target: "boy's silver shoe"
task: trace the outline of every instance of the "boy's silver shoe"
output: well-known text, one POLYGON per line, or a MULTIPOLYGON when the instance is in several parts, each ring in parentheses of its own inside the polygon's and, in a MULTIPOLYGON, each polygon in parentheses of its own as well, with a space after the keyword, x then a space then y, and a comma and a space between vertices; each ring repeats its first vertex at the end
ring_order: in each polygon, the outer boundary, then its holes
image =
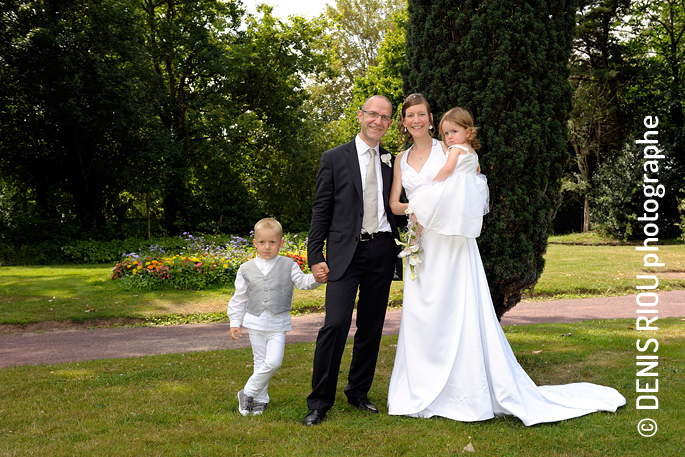
POLYGON ((255 401, 252 410, 252 415, 261 415, 267 409, 268 403, 256 402, 255 401))
POLYGON ((238 408, 241 415, 246 416, 252 411, 254 403, 253 397, 247 396, 243 390, 240 390, 237 395, 239 402, 238 408))

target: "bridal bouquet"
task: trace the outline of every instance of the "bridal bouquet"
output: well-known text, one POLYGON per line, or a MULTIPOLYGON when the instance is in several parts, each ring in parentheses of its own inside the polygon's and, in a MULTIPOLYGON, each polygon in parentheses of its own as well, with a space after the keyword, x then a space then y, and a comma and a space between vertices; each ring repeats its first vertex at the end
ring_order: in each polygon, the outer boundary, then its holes
POLYGON ((410 279, 415 280, 418 276, 415 270, 422 262, 419 256, 421 252, 420 247, 420 232, 418 223, 413 222, 411 217, 413 212, 409 207, 404 211, 408 218, 408 229, 403 241, 395 239, 396 244, 404 247, 398 256, 400 258, 406 258, 410 265, 410 279))

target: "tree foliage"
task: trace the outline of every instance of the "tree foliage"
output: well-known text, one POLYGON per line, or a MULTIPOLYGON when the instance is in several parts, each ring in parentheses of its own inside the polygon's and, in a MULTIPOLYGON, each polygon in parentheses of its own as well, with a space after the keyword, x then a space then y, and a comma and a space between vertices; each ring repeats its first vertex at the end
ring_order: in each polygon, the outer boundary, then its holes
POLYGON ((679 236, 680 211, 679 202, 685 191, 680 191, 685 170, 684 132, 682 98, 684 88, 682 75, 685 70, 685 3, 681 0, 661 2, 639 0, 632 2, 630 12, 622 26, 631 33, 624 33, 621 44, 615 51, 620 54, 621 65, 615 65, 612 69, 618 82, 616 93, 611 95, 617 100, 621 128, 624 137, 618 146, 604 145, 602 151, 608 164, 599 164, 597 176, 591 179, 591 200, 597 208, 592 210, 593 223, 598 230, 618 238, 635 237, 642 232, 636 229, 635 219, 641 214, 642 192, 628 191, 627 188, 642 189, 643 177, 638 174, 627 174, 624 168, 632 157, 635 135, 640 135, 644 130, 643 120, 645 116, 655 116, 659 118, 658 136, 660 148, 666 157, 658 173, 649 177, 658 179, 668 189, 666 195, 660 202, 659 220, 661 237, 672 237, 679 236), (625 192, 621 193, 614 191, 615 187, 607 183, 619 183, 625 192), (618 213, 625 210, 625 214, 618 213))
MULTIPOLYGON (((203 163, 203 152, 208 142, 214 145, 221 141, 221 133, 212 127, 205 114, 215 115, 222 113, 226 121, 237 115, 228 104, 227 94, 229 90, 225 82, 229 73, 228 51, 238 38, 242 12, 235 2, 223 2, 216 0, 204 0, 197 2, 174 0, 160 2, 145 0, 141 5, 146 27, 144 37, 150 65, 157 77, 149 88, 158 103, 156 113, 159 134, 164 140, 158 149, 150 151, 158 166, 152 176, 158 178, 163 202, 165 226, 168 231, 174 232, 204 227, 245 229, 247 224, 240 224, 235 216, 246 209, 240 202, 248 196, 238 177, 231 170, 215 175, 214 186, 207 186, 200 180, 208 174, 200 172, 208 163, 203 163), (211 196, 216 188, 227 192, 224 204, 217 204, 211 196), (208 192, 198 192, 198 187, 208 192)), ((226 168, 210 161, 214 168, 226 168)), ((153 170, 151 159, 147 162, 149 170, 153 170)))
POLYGON ((625 116, 619 95, 620 90, 630 77, 630 72, 625 72, 627 44, 619 29, 629 11, 630 0, 582 0, 578 2, 576 18, 576 36, 574 40, 574 50, 570 64, 571 68, 570 82, 574 90, 573 109, 568 123, 570 141, 576 158, 571 163, 569 184, 575 182, 565 188, 579 194, 583 202, 583 231, 589 231, 591 227, 590 195, 593 184, 593 175, 602 160, 612 156, 620 148, 626 133, 625 116))
POLYGON ((332 56, 320 23, 297 17, 284 21, 274 17, 270 7, 260 7, 257 17, 246 16, 237 1, 205 0, 191 2, 183 0, 154 1, 76 0, 45 2, 40 0, 28 2, 10 1, 1 4, 0 97, 1 200, 4 238, 19 243, 36 242, 27 237, 27 224, 37 227, 42 236, 53 237, 56 227, 75 227, 67 236, 115 236, 113 223, 122 224, 133 209, 143 206, 164 218, 166 231, 173 233, 190 230, 247 233, 257 217, 268 214, 281 218, 287 229, 302 230, 308 220, 318 157, 325 138, 318 134, 322 127, 308 115, 305 82, 313 75, 329 75, 332 56))
MULTIPOLYGON (((334 123, 336 143, 348 141, 359 131, 357 112, 367 98, 374 95, 382 95, 387 97, 391 102, 394 108, 394 116, 397 120, 399 109, 404 99, 402 74, 406 66, 406 37, 405 30, 408 18, 406 9, 392 13, 392 19, 395 26, 386 33, 385 37, 378 50, 377 65, 369 66, 365 74, 355 78, 351 91, 352 101, 345 109, 343 118, 334 123)), ((399 132, 394 128, 390 128, 381 140, 385 148, 392 151, 397 150, 399 146, 399 132)))
POLYGON ((611 90, 610 80, 595 78, 593 69, 589 69, 581 76, 571 78, 574 89, 573 109, 568 123, 569 139, 574 152, 573 170, 577 168, 578 172, 573 173, 575 185, 566 187, 566 189, 578 192, 583 200, 583 231, 587 232, 591 229, 590 206, 590 193, 595 170, 600 165, 602 160, 607 153, 607 147, 614 146, 613 139, 620 127, 615 118, 615 104, 617 97, 617 92, 611 90))
POLYGON ((311 206, 318 162, 321 152, 327 148, 328 140, 322 132, 323 122, 314 118, 310 113, 309 97, 305 90, 308 75, 329 73, 330 52, 321 43, 323 28, 320 23, 308 21, 301 17, 293 16, 286 21, 274 17, 270 8, 261 6, 262 17, 248 19, 246 35, 231 51, 230 64, 233 71, 232 105, 249 128, 243 130, 240 140, 240 176, 260 203, 262 211, 279 218, 290 230, 306 231, 311 217, 311 206))
POLYGON ((646 115, 658 116, 660 120, 659 132, 660 136, 660 146, 667 157, 658 177, 665 185, 668 190, 668 196, 661 202, 660 215, 664 229, 663 236, 677 236, 681 234, 677 224, 681 223, 682 210, 679 206, 685 195, 683 187, 683 176, 685 176, 685 116, 683 102, 685 91, 685 0, 668 0, 659 2, 653 1, 636 1, 632 24, 638 32, 634 41, 638 51, 633 59, 636 68, 640 69, 639 80, 630 88, 635 97, 630 104, 636 112, 636 123, 640 132, 644 127, 641 122, 646 115), (638 17, 643 19, 638 26, 638 17))
POLYGON ((388 34, 402 35, 398 28, 402 25, 398 17, 406 8, 406 0, 336 0, 335 6, 327 5, 326 11, 321 20, 325 23, 335 55, 333 65, 336 75, 329 75, 319 80, 311 89, 315 98, 315 106, 319 107, 322 119, 326 122, 338 121, 354 101, 352 91, 358 78, 368 77, 373 68, 379 64, 379 52, 388 34))
POLYGON ((408 72, 405 79, 405 93, 420 92, 427 96, 436 115, 458 105, 470 110, 474 115, 482 141, 481 165, 490 185, 491 212, 485 219, 483 233, 479 241, 496 312, 500 317, 519 302, 524 291, 534 286, 543 270, 547 239, 555 212, 560 202, 560 179, 568 156, 566 128, 572 93, 568 81, 568 64, 574 32, 575 2, 560 0, 515 2, 508 0, 410 0, 407 33, 408 72))
POLYGON ((140 66, 143 43, 141 38, 140 17, 135 14, 132 1, 110 3, 84 0, 70 0, 65 2, 21 1, 3 2, 1 7, 0 52, 0 152, 0 173, 7 184, 17 190, 16 205, 25 206, 23 228, 16 235, 39 236, 47 230, 60 231, 59 226, 35 231, 26 229, 40 221, 51 225, 58 221, 67 224, 72 218, 84 229, 102 228, 106 218, 116 210, 119 194, 131 176, 135 152, 142 148, 140 128, 147 123, 148 100, 137 95, 145 75, 145 68, 140 66), (35 203, 20 202, 22 193, 35 203))
MULTIPOLYGON (((280 20, 264 5, 254 17, 245 15, 239 0, 61 0, 0 1, 0 241, 6 245, 51 246, 40 250, 58 253, 68 238, 108 239, 146 232, 145 217, 159 234, 189 231, 244 233, 264 214, 280 218, 287 230, 307 230, 320 151, 352 138, 359 128, 355 113, 365 98, 378 93, 389 97, 396 110, 407 93, 418 91, 428 95, 436 117, 458 103, 472 111, 481 127, 482 163, 492 185, 493 212, 488 216, 481 244, 499 315, 518 301, 521 291, 534 285, 541 271, 549 220, 558 204, 559 174, 568 150, 572 157, 563 179, 567 206, 580 211, 582 200, 595 228, 620 238, 631 237, 641 202, 639 173, 628 166, 635 157, 634 135, 642 131, 643 116, 659 116, 659 143, 667 157, 658 177, 668 190, 659 208, 663 236, 678 235, 685 169, 683 95, 685 0, 618 0, 538 1, 412 0, 408 17, 405 0, 338 0, 314 21, 295 16, 280 20), (565 114, 569 107, 568 75, 574 96, 570 119, 565 114), (576 11, 573 53, 568 53, 576 11)), ((386 148, 396 148, 397 131, 392 127, 383 140, 386 148)), ((569 217, 555 221, 563 226, 569 217)))

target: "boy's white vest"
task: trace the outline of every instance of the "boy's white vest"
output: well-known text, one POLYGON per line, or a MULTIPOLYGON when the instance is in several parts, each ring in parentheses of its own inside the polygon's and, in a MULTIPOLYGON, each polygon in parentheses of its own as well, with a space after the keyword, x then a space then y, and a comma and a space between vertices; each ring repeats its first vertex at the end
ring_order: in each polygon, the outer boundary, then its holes
POLYGON ((266 308, 274 314, 278 314, 291 311, 294 287, 291 275, 293 261, 289 258, 280 256, 275 259, 275 264, 267 275, 262 274, 253 259, 245 263, 240 268, 242 275, 247 285, 248 300, 247 305, 247 312, 258 317, 266 308))

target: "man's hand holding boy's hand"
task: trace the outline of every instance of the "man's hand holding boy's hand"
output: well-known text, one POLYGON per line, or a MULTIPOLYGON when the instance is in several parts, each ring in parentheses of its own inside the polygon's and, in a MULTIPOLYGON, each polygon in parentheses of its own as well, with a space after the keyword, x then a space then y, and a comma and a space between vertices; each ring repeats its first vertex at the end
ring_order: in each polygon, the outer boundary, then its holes
POLYGON ((241 334, 240 328, 238 327, 231 327, 230 330, 230 335, 232 339, 237 340, 240 338, 241 334))
POLYGON ((321 262, 311 266, 311 270, 313 275, 316 282, 323 283, 327 282, 328 278, 328 275, 330 271, 326 262, 321 262))
POLYGON ((328 273, 321 272, 317 275, 315 275, 315 281, 322 284, 327 282, 328 280, 328 273))

